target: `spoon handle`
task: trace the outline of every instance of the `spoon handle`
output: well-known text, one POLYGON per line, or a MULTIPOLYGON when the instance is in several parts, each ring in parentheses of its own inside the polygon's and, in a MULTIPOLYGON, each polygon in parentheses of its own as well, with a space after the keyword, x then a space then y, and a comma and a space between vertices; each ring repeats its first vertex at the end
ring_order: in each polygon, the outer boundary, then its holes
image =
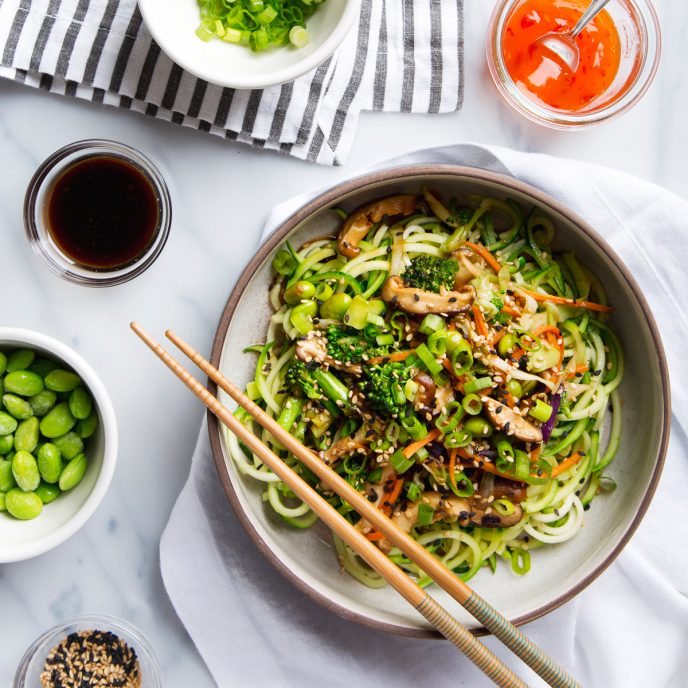
POLYGON ((572 39, 576 37, 580 32, 604 7, 610 0, 593 0, 569 34, 572 39))

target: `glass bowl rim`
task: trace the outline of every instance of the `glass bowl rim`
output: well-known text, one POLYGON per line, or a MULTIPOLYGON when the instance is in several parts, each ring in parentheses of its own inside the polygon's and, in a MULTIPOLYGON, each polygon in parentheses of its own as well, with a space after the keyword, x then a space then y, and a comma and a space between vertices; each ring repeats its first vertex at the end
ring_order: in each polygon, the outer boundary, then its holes
MULTIPOLYGON (((134 640, 138 649, 143 651, 145 659, 137 652, 140 664, 144 664, 150 671, 155 683, 151 688, 161 688, 161 669, 157 654, 143 632, 129 622, 116 616, 102 613, 94 613, 92 614, 83 614, 71 617, 40 634, 29 646, 23 655, 19 663, 14 677, 13 688, 28 688, 26 684, 26 674, 32 661, 48 640, 55 636, 65 633, 70 627, 80 624, 97 624, 101 626, 97 630, 114 632, 124 636, 128 636, 134 640)), ((50 642, 60 642, 55 639, 50 642)))
POLYGON ((596 111, 585 113, 573 113, 555 110, 539 105, 522 92, 513 80, 504 63, 500 40, 508 15, 515 5, 524 0, 498 0, 489 19, 486 44, 487 62, 491 76, 499 92, 512 107, 530 120, 542 125, 561 130, 581 129, 608 121, 622 114, 635 105, 649 89, 657 72, 662 50, 661 28, 657 14, 651 0, 623 0, 633 8, 640 22, 636 23, 642 41, 648 46, 641 57, 641 62, 634 79, 618 98, 596 111))
POLYGON ((169 237, 172 218, 172 206, 170 193, 166 183, 158 168, 146 155, 129 145, 106 139, 85 139, 70 143, 58 149, 45 159, 36 170, 29 183, 25 194, 23 211, 25 234, 34 252, 51 272, 66 280, 79 285, 93 287, 109 287, 124 283, 140 275, 153 264, 162 251, 169 237), (85 268, 85 274, 74 272, 56 260, 52 252, 46 249, 37 218, 37 204, 38 196, 49 175, 72 155, 91 151, 116 155, 124 159, 146 175, 154 187, 160 208, 158 225, 150 244, 139 259, 117 270, 110 271, 89 271, 85 268))

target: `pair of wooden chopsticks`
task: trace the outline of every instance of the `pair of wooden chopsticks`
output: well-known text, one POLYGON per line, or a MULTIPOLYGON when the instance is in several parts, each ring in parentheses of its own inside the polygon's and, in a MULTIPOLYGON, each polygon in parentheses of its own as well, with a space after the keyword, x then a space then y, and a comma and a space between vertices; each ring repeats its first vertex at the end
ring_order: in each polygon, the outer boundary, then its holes
MULTIPOLYGON (((167 331, 166 336, 222 389, 242 407, 277 440, 383 535, 403 552, 553 688, 573 688, 581 685, 442 563, 427 551, 306 447, 290 434, 189 345, 171 331, 167 331)), ((322 520, 376 571, 442 634, 498 685, 513 688, 527 685, 426 592, 417 585, 379 549, 330 505, 322 497, 245 426, 159 344, 135 322, 130 327, 164 363, 168 366, 223 424, 243 442, 322 520)))

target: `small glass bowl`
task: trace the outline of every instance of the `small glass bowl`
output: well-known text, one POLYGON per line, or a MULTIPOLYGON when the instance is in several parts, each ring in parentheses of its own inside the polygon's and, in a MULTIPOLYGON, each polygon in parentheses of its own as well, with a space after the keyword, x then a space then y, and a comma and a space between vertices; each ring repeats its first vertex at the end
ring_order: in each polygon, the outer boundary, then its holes
POLYGON ((26 233, 33 250, 47 267, 55 274, 67 280, 84 286, 99 287, 113 286, 130 280, 144 272, 155 260, 163 249, 169 234, 171 222, 171 200, 167 186, 161 174, 148 158, 133 148, 117 142, 102 140, 84 140, 67 145, 54 153, 41 164, 29 183, 24 202, 24 220, 26 233), (48 229, 46 214, 48 197, 55 182, 63 172, 78 161, 102 156, 119 158, 132 165, 144 175, 154 189, 158 205, 158 222, 153 237, 145 251, 129 264, 112 269, 100 270, 80 265, 62 252, 53 240, 48 229))
POLYGON ((44 667, 45 660, 52 649, 71 633, 91 630, 110 631, 134 649, 138 658, 141 674, 141 688, 161 688, 162 684, 158 659, 149 643, 140 631, 125 621, 112 616, 102 615, 83 615, 72 619, 49 630, 36 639, 23 656, 15 674, 13 688, 37 688, 41 687, 40 676, 44 667))
POLYGON ((629 109, 642 97, 649 87, 657 70, 661 49, 661 39, 659 22, 650 0, 612 0, 605 8, 611 17, 618 32, 621 43, 621 56, 619 70, 614 81, 607 90, 583 108, 574 112, 554 109, 534 100, 516 85, 506 67, 502 50, 505 27, 512 11, 525 0, 500 0, 496 5, 488 25, 487 58, 489 70, 499 91, 515 109, 533 121, 555 129, 567 130, 583 128, 612 119, 629 109))

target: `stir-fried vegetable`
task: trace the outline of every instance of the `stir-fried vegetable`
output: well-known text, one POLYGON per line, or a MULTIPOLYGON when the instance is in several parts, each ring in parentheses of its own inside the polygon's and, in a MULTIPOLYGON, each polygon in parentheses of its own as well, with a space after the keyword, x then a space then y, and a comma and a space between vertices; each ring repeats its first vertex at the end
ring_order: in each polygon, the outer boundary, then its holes
MULTIPOLYGON (((617 453, 622 420, 618 389, 624 366, 622 346, 605 319, 612 310, 598 281, 570 252, 559 256, 552 248, 554 225, 537 211, 525 212, 510 200, 472 197, 446 203, 428 189, 420 196, 390 196, 367 204, 344 219, 339 238, 314 241, 298 250, 287 244, 272 261, 277 277, 270 297, 275 310, 267 337, 274 345, 260 346, 257 375, 249 391, 254 399, 398 524, 466 579, 484 567, 494 570, 501 556, 519 576, 531 568, 529 550, 575 537, 593 498, 614 483, 603 472, 617 453)), ((310 513, 237 441, 230 439, 230 452, 242 471, 268 483, 267 503, 291 525, 308 528, 310 513)), ((290 457, 286 457, 341 513, 424 586, 430 581, 381 535, 290 457)), ((336 543, 345 568, 364 583, 379 587, 381 579, 340 542, 336 543)))

